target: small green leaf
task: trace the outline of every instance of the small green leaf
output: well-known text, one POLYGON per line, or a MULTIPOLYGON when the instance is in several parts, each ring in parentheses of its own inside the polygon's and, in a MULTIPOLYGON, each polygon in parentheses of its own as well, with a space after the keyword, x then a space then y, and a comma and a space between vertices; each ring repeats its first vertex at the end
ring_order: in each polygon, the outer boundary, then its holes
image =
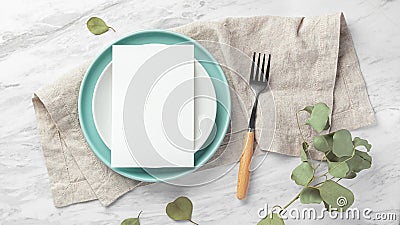
POLYGON ((354 149, 352 139, 351 134, 348 130, 342 129, 343 130, 336 131, 333 136, 333 152, 336 156, 340 157, 347 156, 352 156, 353 154, 354 149))
POLYGON ((367 169, 371 167, 372 162, 372 158, 368 153, 356 150, 355 151, 354 156, 346 162, 349 167, 350 171, 357 172, 359 172, 365 169, 367 169))
POLYGON ((307 142, 303 142, 302 145, 301 155, 301 159, 303 162, 307 162, 308 161, 306 151, 307 153, 308 149, 309 146, 307 142))
POLYGON ((140 225, 140 222, 139 218, 142 212, 143 211, 140 211, 137 217, 138 218, 128 218, 122 221, 121 225, 140 225))
POLYGON ((330 111, 329 107, 324 103, 319 103, 315 104, 312 110, 311 115, 307 122, 315 131, 320 132, 327 128, 327 123, 329 123, 329 119, 330 111))
POLYGON ((312 179, 314 175, 314 170, 310 164, 310 163, 307 162, 303 162, 293 170, 291 177, 292 180, 294 180, 296 184, 304 186, 308 185, 308 184, 312 179))
POLYGON ((360 137, 355 137, 353 141, 353 143, 354 147, 363 146, 366 148, 367 152, 369 152, 372 147, 372 145, 368 143, 368 141, 364 139, 358 138, 360 137))
POLYGON ((335 155, 330 151, 326 153, 325 152, 325 157, 326 157, 328 162, 338 162, 340 158, 335 155))
POLYGON ((351 156, 339 157, 338 157, 334 154, 331 152, 329 152, 325 154, 326 157, 328 162, 342 162, 350 158, 351 158, 351 156))
POLYGON ((91 17, 87 22, 86 24, 89 31, 94 34, 97 35, 98 35, 102 34, 106 32, 110 29, 112 29, 115 33, 115 30, 111 27, 108 26, 101 18, 95 17, 91 17))
POLYGON ((323 135, 315 136, 313 140, 313 145, 316 150, 326 153, 330 151, 332 151, 333 147, 333 134, 325 134, 327 135, 323 135))
POLYGON ((354 201, 354 196, 352 192, 350 190, 331 180, 327 180, 320 186, 318 188, 320 192, 321 197, 326 204, 330 206, 330 207, 339 211, 344 211, 352 205, 354 201))
POLYGON ((315 106, 306 106, 303 110, 311 114, 314 107, 315 106))
POLYGON ((122 221, 121 225, 140 225, 140 223, 139 218, 127 218, 129 219, 124 219, 126 220, 122 221))
POLYGON ((354 172, 352 171, 348 171, 350 172, 346 175, 347 176, 343 178, 347 179, 352 179, 356 177, 358 175, 354 172))
POLYGON ((301 158, 302 162, 307 162, 308 161, 306 152, 303 150, 301 150, 301 158))
POLYGON ((329 120, 328 120, 323 130, 328 130, 330 127, 329 120))
POLYGON ((323 202, 323 203, 328 212, 334 211, 332 210, 330 205, 324 201, 323 202))
POLYGON ((166 208, 166 214, 172 219, 176 221, 185 220, 191 220, 192 213, 193 207, 192 203, 189 198, 181 196, 176 199, 172 202, 168 203, 168 204, 166 208))
POLYGON ((278 214, 274 213, 270 214, 266 217, 258 222, 257 225, 284 225, 284 221, 283 220, 278 214))
POLYGON ((328 171, 333 177, 342 178, 346 177, 349 171, 349 168, 346 162, 328 162, 328 171))
POLYGON ((303 142, 302 145, 303 150, 305 150, 305 151, 309 148, 309 144, 307 142, 303 142))
MULTIPOLYGON (((313 109, 314 109, 314 106, 307 106, 303 109, 302 110, 307 112, 311 114, 313 109)), ((330 127, 329 120, 328 120, 323 130, 326 130, 330 127)))
POLYGON ((314 204, 312 203, 318 204, 322 202, 322 198, 321 197, 318 189, 314 188, 307 187, 303 189, 300 194, 300 202, 304 204, 314 204))

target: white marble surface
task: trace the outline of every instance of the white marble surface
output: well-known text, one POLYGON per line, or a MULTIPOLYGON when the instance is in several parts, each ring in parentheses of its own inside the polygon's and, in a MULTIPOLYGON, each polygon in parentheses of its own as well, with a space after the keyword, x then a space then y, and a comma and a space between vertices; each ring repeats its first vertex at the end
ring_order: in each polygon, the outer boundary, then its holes
MULTIPOLYGON (((298 163, 298 159, 274 154, 270 154, 260 169, 253 174, 248 200, 242 203, 235 198, 236 173, 232 172, 216 182, 202 187, 184 188, 161 184, 139 188, 125 195, 110 207, 104 208, 96 201, 80 204, 58 209, 53 206, 49 185, 49 181, 37 133, 31 97, 35 90, 59 77, 65 72, 86 60, 92 59, 105 47, 119 38, 139 29, 158 28, 168 28, 200 20, 213 20, 231 16, 274 15, 296 16, 315 15, 344 11, 356 46, 372 103, 376 112, 378 125, 354 131, 374 144, 372 154, 374 161, 372 169, 361 173, 357 179, 347 182, 356 195, 355 207, 364 208, 368 207, 376 211, 397 212, 397 221, 340 221, 345 224, 400 224, 400 140, 398 136, 400 125, 400 0, 309 0, 305 1, 293 0, 251 0, 235 1, 155 0, 149 1, 107 0, 35 0, 10 0, 1 2, 0 13, 0 206, 0 224, 119 224, 123 218, 136 215, 142 209, 142 224, 176 224, 164 214, 165 203, 180 195, 188 195, 194 202, 193 219, 201 224, 254 224, 258 221, 257 210, 265 204, 284 204, 300 190, 290 179, 290 172, 298 163), (85 23, 88 18, 95 15, 102 17, 118 31, 99 36, 92 35, 86 30, 85 23)), ((315 221, 288 221, 287 224, 336 224, 333 219, 315 221)))

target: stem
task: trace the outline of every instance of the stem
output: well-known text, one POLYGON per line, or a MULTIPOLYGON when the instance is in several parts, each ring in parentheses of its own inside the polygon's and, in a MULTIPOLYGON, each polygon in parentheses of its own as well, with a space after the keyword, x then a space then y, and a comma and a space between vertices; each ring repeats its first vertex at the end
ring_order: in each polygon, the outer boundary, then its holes
POLYGON ((115 32, 117 31, 112 27, 107 27, 110 29, 115 32))
POLYGON ((299 112, 296 112, 296 120, 298 128, 300 132, 302 138, 304 142, 307 142, 304 137, 301 127, 299 122, 299 118, 298 113, 301 111, 297 111, 299 112))
POLYGON ((321 184, 327 180, 328 180, 328 178, 326 174, 322 174, 324 175, 318 176, 313 178, 313 180, 323 177, 325 177, 325 180, 322 182, 316 184, 313 186, 316 186, 320 184, 321 184))
MULTIPOLYGON (((324 155, 321 159, 320 161, 315 168, 315 171, 318 167, 319 169, 319 167, 323 161, 325 158, 326 160, 326 156, 324 153, 324 155)), ((329 151, 325 154, 327 154, 331 151, 329 151)))
POLYGON ((326 180, 323 182, 321 182, 314 185, 313 187, 315 187, 325 182, 326 180))
MULTIPOLYGON (((296 112, 296 120, 297 124, 301 137, 303 141, 304 142, 308 143, 305 139, 303 133, 303 132, 300 125, 299 120, 299 115, 298 117, 299 112, 301 112, 301 110, 296 112)), ((309 149, 307 149, 306 153, 311 160, 313 160, 311 156, 311 152, 310 154, 309 149)), ((312 162, 311 164, 312 167, 315 171, 314 167, 314 165, 312 162)))
POLYGON ((137 218, 139 218, 142 212, 142 210, 141 210, 138 215, 137 218))
POLYGON ((302 192, 299 192, 290 202, 285 205, 282 209, 283 211, 285 209, 298 199, 300 197, 300 193, 302 192))
POLYGON ((195 222, 190 219, 188 221, 196 225, 200 225, 199 224, 195 222))
MULTIPOLYGON (((328 179, 326 179, 325 181, 321 182, 318 183, 314 185, 314 187, 319 186, 317 185, 323 184, 326 180, 328 180, 328 179)), ((340 178, 336 181, 334 182, 338 183, 342 178, 340 178)), ((333 180, 335 178, 334 177, 330 178, 329 180, 333 180)), ((310 187, 312 187, 311 185, 310 187)))
POLYGON ((326 177, 326 179, 328 179, 327 174, 330 172, 328 171, 323 174, 319 176, 315 177, 316 178, 326 177))

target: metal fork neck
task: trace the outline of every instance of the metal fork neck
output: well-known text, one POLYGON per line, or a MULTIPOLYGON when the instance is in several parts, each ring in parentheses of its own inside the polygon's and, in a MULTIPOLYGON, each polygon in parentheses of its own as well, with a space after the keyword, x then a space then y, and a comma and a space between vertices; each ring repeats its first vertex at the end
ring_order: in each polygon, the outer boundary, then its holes
POLYGON ((259 92, 256 96, 255 101, 253 105, 253 106, 250 119, 249 122, 249 127, 248 125, 249 131, 254 131, 255 127, 256 115, 258 102, 259 92))

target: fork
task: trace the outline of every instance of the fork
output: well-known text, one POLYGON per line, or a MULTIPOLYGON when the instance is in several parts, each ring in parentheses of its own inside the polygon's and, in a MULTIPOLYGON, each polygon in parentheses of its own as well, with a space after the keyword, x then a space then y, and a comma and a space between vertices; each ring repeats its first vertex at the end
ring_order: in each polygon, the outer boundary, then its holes
POLYGON ((245 135, 245 139, 241 157, 240 162, 238 177, 237 190, 237 198, 241 200, 245 199, 247 194, 250 177, 250 167, 254 150, 254 136, 256 115, 258 100, 259 95, 266 89, 268 85, 270 66, 271 54, 268 55, 268 60, 267 67, 264 73, 265 65, 265 54, 263 54, 262 65, 260 70, 261 53, 258 53, 257 65, 255 69, 256 57, 256 52, 253 52, 253 58, 251 68, 249 81, 251 89, 255 95, 255 102, 254 102, 248 127, 248 131, 245 135))

